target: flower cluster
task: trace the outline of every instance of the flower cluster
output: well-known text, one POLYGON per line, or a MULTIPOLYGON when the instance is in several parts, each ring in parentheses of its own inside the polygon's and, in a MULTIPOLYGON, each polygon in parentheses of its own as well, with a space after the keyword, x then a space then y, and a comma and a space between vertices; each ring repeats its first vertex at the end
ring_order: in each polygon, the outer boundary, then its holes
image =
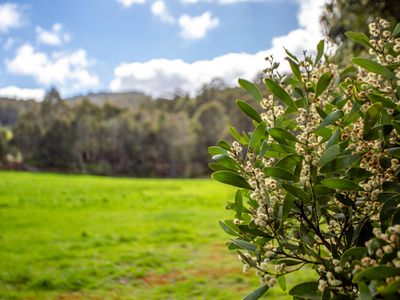
MULTIPOLYGON (((333 63, 334 59, 323 57, 323 41, 319 45, 316 59, 304 52, 302 60, 287 51, 292 74, 282 77, 277 71, 278 66, 271 57, 267 59, 271 66, 267 69, 265 83, 270 94, 264 97, 254 84, 242 80, 243 86, 259 103, 260 109, 255 109, 248 105, 239 107, 243 112, 254 120, 255 129, 252 133, 240 135, 235 129, 232 134, 236 140, 231 145, 221 144, 222 149, 214 150, 222 164, 213 175, 215 179, 242 188, 236 193, 235 202, 227 206, 235 211, 235 219, 225 221, 223 229, 236 237, 230 244, 230 249, 238 249, 245 273, 254 268, 263 285, 272 286, 276 279, 310 264, 320 276, 315 285, 315 293, 329 293, 334 297, 358 298, 360 287, 374 281, 369 292, 379 298, 380 293, 392 293, 391 284, 398 282, 400 273, 399 248, 400 216, 400 158, 400 31, 383 19, 378 19, 370 25, 370 38, 360 34, 349 33, 349 37, 369 48, 372 58, 354 58, 353 62, 358 68, 342 68, 333 63), (374 267, 389 268, 386 276, 376 277, 362 273, 374 267), (382 234, 377 228, 389 229, 382 234), (374 290, 374 286, 380 286, 380 291, 374 290)), ((301 294, 293 295, 302 299, 301 294)))

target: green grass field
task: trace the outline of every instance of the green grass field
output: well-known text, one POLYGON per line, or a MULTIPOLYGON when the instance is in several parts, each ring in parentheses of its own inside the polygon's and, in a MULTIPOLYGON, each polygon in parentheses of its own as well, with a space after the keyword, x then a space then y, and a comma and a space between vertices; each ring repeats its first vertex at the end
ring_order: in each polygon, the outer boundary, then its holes
MULTIPOLYGON (((0 172, 0 299, 201 299, 240 299, 258 286, 258 279, 252 274, 246 276, 241 272, 242 266, 235 254, 228 251, 223 243, 230 238, 219 227, 218 220, 230 216, 224 207, 233 195, 234 189, 208 180, 174 180, 109 178, 89 176, 0 172)), ((276 288, 267 293, 267 299, 291 299, 285 293, 276 288)), ((308 275, 304 273, 295 280, 308 275)))

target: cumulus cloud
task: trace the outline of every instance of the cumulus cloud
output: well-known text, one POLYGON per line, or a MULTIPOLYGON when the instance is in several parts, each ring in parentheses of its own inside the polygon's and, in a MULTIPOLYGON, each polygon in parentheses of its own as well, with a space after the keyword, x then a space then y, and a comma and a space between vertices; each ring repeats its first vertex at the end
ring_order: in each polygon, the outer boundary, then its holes
POLYGON ((81 49, 71 53, 55 52, 49 55, 47 53, 36 51, 32 45, 28 44, 24 44, 16 50, 15 57, 10 60, 5 61, 7 71, 14 74, 29 76, 33 77, 38 83, 45 85, 56 85, 69 91, 76 90, 83 88, 96 87, 99 83, 99 78, 88 71, 89 61, 85 50, 81 49))
MULTIPOLYGON (((114 71, 114 78, 110 84, 110 88, 114 91, 139 90, 155 97, 164 96, 170 96, 177 90, 184 90, 194 96, 204 84, 208 83, 214 78, 218 77, 223 79, 226 84, 235 86, 238 78, 254 79, 259 72, 265 67, 264 58, 269 55, 274 55, 277 61, 282 61, 285 55, 283 47, 285 47, 295 54, 300 55, 303 49, 313 49, 322 37, 322 32, 318 17, 326 0, 298 0, 299 6, 298 19, 299 27, 285 35, 277 37, 272 40, 272 47, 254 54, 244 53, 232 53, 220 56, 210 60, 203 60, 190 63, 180 60, 155 59, 141 63, 131 63, 118 65, 114 71)), ((282 63, 285 69, 286 64, 282 63)))
POLYGON ((134 4, 143 4, 147 1, 145 0, 116 0, 125 7, 127 8, 134 4))
POLYGON ((170 23, 175 23, 175 19, 172 16, 168 10, 164 1, 160 0, 153 2, 151 6, 151 10, 152 14, 160 18, 163 22, 170 23))
POLYGON ((203 15, 192 17, 188 15, 182 15, 179 19, 179 25, 181 28, 181 36, 186 39, 193 40, 204 38, 209 30, 216 28, 219 24, 219 18, 213 17, 211 13, 207 11, 202 14, 203 15))
POLYGON ((0 97, 15 98, 15 99, 30 100, 42 101, 45 95, 45 90, 40 88, 36 89, 20 88, 16 86, 8 86, 6 87, 0 88, 0 97))
POLYGON ((70 36, 68 33, 64 33, 63 31, 63 27, 60 23, 55 23, 52 27, 50 31, 47 31, 38 25, 35 29, 37 35, 37 39, 40 43, 55 46, 60 46, 70 40, 70 36))
POLYGON ((20 7, 16 4, 12 3, 2 3, 4 4, 0 4, 0 33, 5 33, 9 31, 10 29, 19 27, 22 25, 23 19, 23 18, 20 7))

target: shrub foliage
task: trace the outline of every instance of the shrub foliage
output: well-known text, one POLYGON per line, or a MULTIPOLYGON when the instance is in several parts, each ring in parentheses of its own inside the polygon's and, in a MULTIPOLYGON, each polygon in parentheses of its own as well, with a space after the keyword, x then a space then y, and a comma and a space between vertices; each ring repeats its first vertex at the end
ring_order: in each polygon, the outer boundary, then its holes
POLYGON ((214 171, 212 177, 216 180, 238 187, 234 201, 226 206, 235 214, 234 219, 221 221, 220 225, 232 238, 228 244, 229 249, 236 251, 244 265, 244 272, 254 269, 261 280, 262 286, 244 299, 258 299, 277 282, 282 288, 286 288, 285 275, 309 265, 320 276, 316 282, 303 282, 291 288, 289 292, 295 299, 397 299, 400 295, 400 174, 400 24, 394 27, 383 19, 378 19, 370 24, 370 38, 361 33, 347 32, 347 37, 369 49, 370 57, 354 57, 351 66, 340 68, 324 52, 324 41, 318 43, 316 57, 306 54, 301 59, 287 51, 287 59, 292 73, 282 77, 277 71, 278 64, 268 57, 270 68, 266 69, 265 85, 269 93, 265 98, 257 85, 243 79, 238 82, 254 99, 253 105, 262 107, 262 111, 238 99, 237 104, 242 112, 254 121, 254 131, 240 133, 231 126, 230 131, 235 140, 232 144, 222 141, 208 149, 214 161, 210 166, 214 171))

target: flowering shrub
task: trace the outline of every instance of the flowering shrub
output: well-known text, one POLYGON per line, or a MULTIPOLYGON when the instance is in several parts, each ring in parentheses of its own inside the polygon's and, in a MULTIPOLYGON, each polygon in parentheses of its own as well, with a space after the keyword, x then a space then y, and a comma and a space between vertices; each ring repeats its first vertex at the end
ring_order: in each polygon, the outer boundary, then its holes
POLYGON ((355 57, 352 61, 354 65, 341 69, 328 56, 324 56, 324 40, 318 44, 315 59, 305 52, 301 60, 286 50, 292 73, 283 77, 277 72, 278 64, 268 57, 269 64, 264 81, 269 94, 265 99, 257 86, 240 78, 239 85, 249 92, 260 108, 256 109, 250 104, 241 100, 236 101, 239 109, 254 121, 255 129, 250 133, 240 133, 231 126, 230 131, 235 140, 232 144, 222 141, 208 149, 214 160, 210 167, 215 171, 212 176, 215 180, 238 187, 234 201, 226 207, 235 213, 234 219, 221 221, 220 226, 234 238, 228 244, 229 249, 237 251, 246 271, 254 268, 263 285, 244 299, 259 299, 276 281, 282 288, 286 288, 285 275, 309 265, 320 276, 318 281, 301 283, 290 289, 289 294, 298 299, 399 299, 400 295, 400 53, 400 23, 393 29, 387 21, 379 19, 370 25, 370 38, 361 33, 347 32, 345 36, 368 48, 371 58, 355 57))

